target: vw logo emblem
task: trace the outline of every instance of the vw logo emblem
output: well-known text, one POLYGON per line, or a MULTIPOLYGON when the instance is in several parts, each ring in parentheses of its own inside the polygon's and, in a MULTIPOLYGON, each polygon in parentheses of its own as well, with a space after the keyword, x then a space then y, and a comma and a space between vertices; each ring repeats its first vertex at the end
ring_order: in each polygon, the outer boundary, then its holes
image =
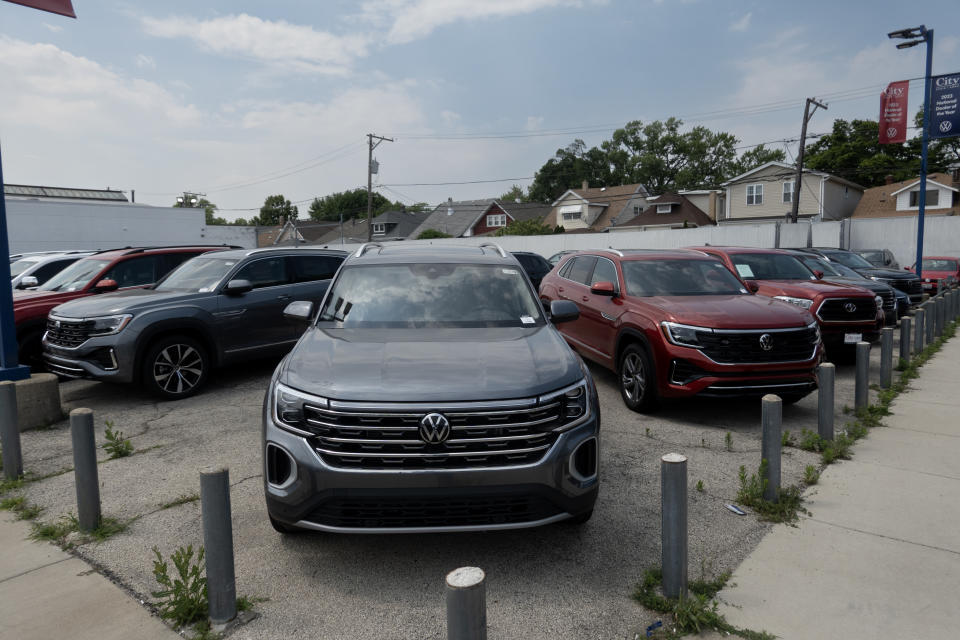
POLYGON ((770 351, 773 347, 773 340, 770 334, 765 333, 760 336, 759 341, 760 346, 763 351, 770 351))
POLYGON ((55 326, 56 328, 60 328, 61 326, 61 321, 57 320, 56 322, 55 320, 55 326))
POLYGON ((419 432, 421 440, 430 444, 439 444, 444 442, 448 439, 450 432, 450 424, 447 418, 443 415, 439 413, 431 413, 424 416, 420 421, 419 432))
POLYGON ((856 304, 852 302, 848 302, 843 305, 843 308, 846 312, 851 313, 855 312, 857 308, 856 304))
POLYGON ((897 136, 898 131, 895 127, 891 127, 887 129, 887 134, 888 138, 893 138, 897 136))
POLYGON ((940 131, 945 133, 951 130, 952 128, 952 122, 950 121, 944 121, 940 123, 939 127, 940 131))

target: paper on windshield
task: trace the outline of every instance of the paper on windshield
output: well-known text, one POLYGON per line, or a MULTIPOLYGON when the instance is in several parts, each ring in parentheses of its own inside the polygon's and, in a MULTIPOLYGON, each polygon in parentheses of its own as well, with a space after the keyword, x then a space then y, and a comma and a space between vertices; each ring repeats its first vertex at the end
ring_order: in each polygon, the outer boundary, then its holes
POLYGON ((746 264, 736 264, 735 266, 737 270, 739 275, 743 278, 750 278, 755 276, 750 266, 746 264))

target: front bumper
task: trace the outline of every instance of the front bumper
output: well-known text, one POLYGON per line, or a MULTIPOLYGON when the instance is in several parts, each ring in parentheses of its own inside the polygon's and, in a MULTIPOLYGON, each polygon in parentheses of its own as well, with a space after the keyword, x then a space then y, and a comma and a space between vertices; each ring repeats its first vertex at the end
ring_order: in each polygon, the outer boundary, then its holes
POLYGON ((135 377, 135 354, 117 339, 120 334, 90 338, 77 347, 66 347, 50 343, 45 334, 42 340, 45 363, 50 371, 61 376, 71 378, 85 378, 122 383, 132 383, 135 377))
POLYGON ((534 527, 567 519, 591 511, 596 500, 599 486, 599 408, 595 405, 590 419, 561 435, 538 462, 517 466, 458 469, 364 469, 335 467, 324 461, 306 438, 277 427, 273 419, 272 394, 268 394, 263 413, 264 489, 268 514, 277 521, 299 528, 342 533, 403 533, 481 531, 534 527), (592 447, 593 475, 584 476, 576 472, 572 458, 583 447, 592 447), (288 456, 286 472, 278 476, 274 463, 277 454, 288 456))

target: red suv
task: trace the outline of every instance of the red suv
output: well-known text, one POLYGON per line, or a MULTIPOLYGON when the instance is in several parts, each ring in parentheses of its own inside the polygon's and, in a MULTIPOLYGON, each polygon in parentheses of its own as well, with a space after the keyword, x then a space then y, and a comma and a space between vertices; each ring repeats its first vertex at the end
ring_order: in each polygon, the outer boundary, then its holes
POLYGON ((728 268, 742 279, 757 293, 810 310, 817 320, 825 347, 829 350, 835 350, 846 345, 854 345, 861 340, 872 342, 878 340, 884 321, 883 300, 871 291, 855 286, 830 283, 818 279, 791 252, 773 249, 730 247, 704 247, 698 249, 721 259, 728 268))
POLYGON ((817 323, 808 311, 752 294, 721 262, 698 250, 623 251, 589 251, 566 256, 543 280, 540 291, 542 301, 571 300, 580 308, 580 318, 557 327, 566 340, 580 354, 619 374, 621 395, 626 405, 634 411, 653 410, 661 397, 712 396, 758 396, 777 392, 785 402, 795 402, 816 388, 815 368, 821 357, 821 343, 817 323))
MULTIPOLYGON (((948 283, 956 282, 960 276, 960 261, 957 257, 943 256, 924 256, 922 260, 922 278, 924 291, 936 296, 939 280, 944 280, 948 283)), ((916 264, 906 270, 916 273, 916 264)))
POLYGON ((125 249, 102 251, 74 263, 36 289, 13 292, 14 315, 21 362, 35 369, 42 365, 42 350, 41 339, 46 327, 48 313, 57 306, 68 301, 105 292, 150 286, 155 283, 183 262, 199 254, 234 247, 218 246, 189 246, 125 249))

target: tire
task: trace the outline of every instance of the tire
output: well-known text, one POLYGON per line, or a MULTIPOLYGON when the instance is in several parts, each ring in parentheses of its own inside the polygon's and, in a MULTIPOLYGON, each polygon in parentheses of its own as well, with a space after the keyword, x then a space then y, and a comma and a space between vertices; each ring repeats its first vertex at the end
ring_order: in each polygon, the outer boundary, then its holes
POLYGON ((638 344, 630 344, 621 354, 618 370, 619 385, 622 399, 629 409, 640 413, 653 412, 659 405, 656 377, 652 362, 646 350, 638 344))
POLYGON ((288 525, 277 520, 270 516, 268 516, 271 524, 275 531, 285 535, 293 535, 300 534, 304 532, 302 529, 288 525))
POLYGON ((19 363, 30 367, 32 373, 36 373, 46 371, 45 363, 42 356, 43 350, 41 339, 44 331, 37 329, 32 329, 25 332, 22 338, 18 339, 18 357, 19 363))
POLYGON ((206 382, 212 364, 205 348, 195 339, 181 335, 170 335, 159 339, 147 349, 141 367, 141 382, 149 392, 162 398, 174 400, 188 397, 196 393, 206 382))

